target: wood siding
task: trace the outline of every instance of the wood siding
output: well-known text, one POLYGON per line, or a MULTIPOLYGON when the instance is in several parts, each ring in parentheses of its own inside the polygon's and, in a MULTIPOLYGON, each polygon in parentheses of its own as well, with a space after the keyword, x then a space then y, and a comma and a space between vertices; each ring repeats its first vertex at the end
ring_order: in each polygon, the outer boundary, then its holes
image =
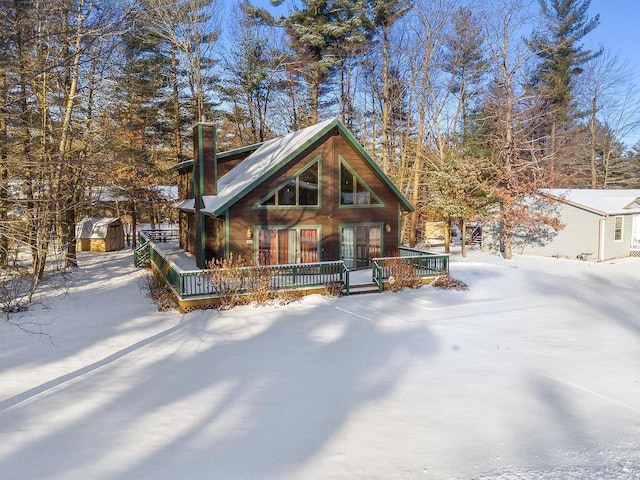
POLYGON ((277 173, 257 187, 244 198, 229 209, 229 245, 226 253, 234 253, 255 261, 258 242, 256 233, 258 228, 291 228, 304 226, 320 229, 320 261, 340 260, 339 238, 341 225, 377 223, 390 226, 390 232, 383 231, 383 254, 395 252, 398 247, 399 201, 394 193, 375 173, 361 156, 337 130, 333 130, 285 166, 277 173), (295 176, 302 168, 320 155, 321 185, 319 207, 254 208, 259 202, 290 178, 295 176), (367 185, 383 202, 384 206, 339 206, 339 160, 341 155, 367 185), (248 230, 252 238, 248 238, 248 230))

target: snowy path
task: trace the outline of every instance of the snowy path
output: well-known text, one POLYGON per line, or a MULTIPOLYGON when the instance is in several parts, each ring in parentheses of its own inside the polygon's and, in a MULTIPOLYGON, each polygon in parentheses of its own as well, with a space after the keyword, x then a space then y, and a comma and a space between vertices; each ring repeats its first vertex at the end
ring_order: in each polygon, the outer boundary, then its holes
POLYGON ((640 259, 599 264, 523 257, 508 262, 473 251, 469 259, 452 262, 452 275, 470 284, 469 292, 447 292, 428 287, 413 291, 332 299, 315 296, 285 307, 240 308, 227 312, 157 313, 139 288, 144 272, 133 269, 130 256, 86 254, 67 294, 44 299, 47 310, 37 306, 20 320, 44 322, 56 345, 0 323, 0 478, 5 479, 356 479, 640 479, 640 259))

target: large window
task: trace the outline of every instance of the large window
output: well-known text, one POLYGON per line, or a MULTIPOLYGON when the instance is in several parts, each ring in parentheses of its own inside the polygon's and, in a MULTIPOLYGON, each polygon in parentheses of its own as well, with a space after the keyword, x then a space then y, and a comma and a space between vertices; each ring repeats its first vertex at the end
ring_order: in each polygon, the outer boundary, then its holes
POLYGON ((381 203, 377 196, 373 193, 361 178, 343 161, 341 161, 340 170, 340 206, 381 205, 381 203))
POLYGON ((615 219, 614 237, 614 241, 622 241, 623 237, 623 217, 621 216, 616 216, 615 219))
POLYGON ((317 158, 312 164, 308 166, 294 177, 290 178, 262 201, 257 206, 275 207, 319 206, 319 161, 317 158))
POLYGON ((258 263, 262 265, 268 265, 302 263, 313 263, 319 261, 319 234, 317 228, 275 228, 271 229, 259 229, 258 263))

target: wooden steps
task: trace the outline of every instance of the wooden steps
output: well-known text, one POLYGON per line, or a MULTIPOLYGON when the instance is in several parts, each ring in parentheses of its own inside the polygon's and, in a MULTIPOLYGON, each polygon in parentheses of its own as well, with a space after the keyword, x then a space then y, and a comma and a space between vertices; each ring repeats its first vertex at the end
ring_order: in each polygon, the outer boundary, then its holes
POLYGON ((349 287, 349 295, 363 294, 374 293, 379 293, 379 289, 377 284, 374 282, 369 283, 353 285, 349 287))

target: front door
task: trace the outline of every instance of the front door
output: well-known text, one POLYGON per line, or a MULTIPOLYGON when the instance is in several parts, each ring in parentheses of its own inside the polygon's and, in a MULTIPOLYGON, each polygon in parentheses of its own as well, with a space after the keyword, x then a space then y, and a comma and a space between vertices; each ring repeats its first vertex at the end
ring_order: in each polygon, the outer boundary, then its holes
POLYGON ((372 258, 376 258, 381 256, 381 227, 368 225, 354 225, 341 227, 341 256, 348 269, 358 269, 370 267, 372 258))

